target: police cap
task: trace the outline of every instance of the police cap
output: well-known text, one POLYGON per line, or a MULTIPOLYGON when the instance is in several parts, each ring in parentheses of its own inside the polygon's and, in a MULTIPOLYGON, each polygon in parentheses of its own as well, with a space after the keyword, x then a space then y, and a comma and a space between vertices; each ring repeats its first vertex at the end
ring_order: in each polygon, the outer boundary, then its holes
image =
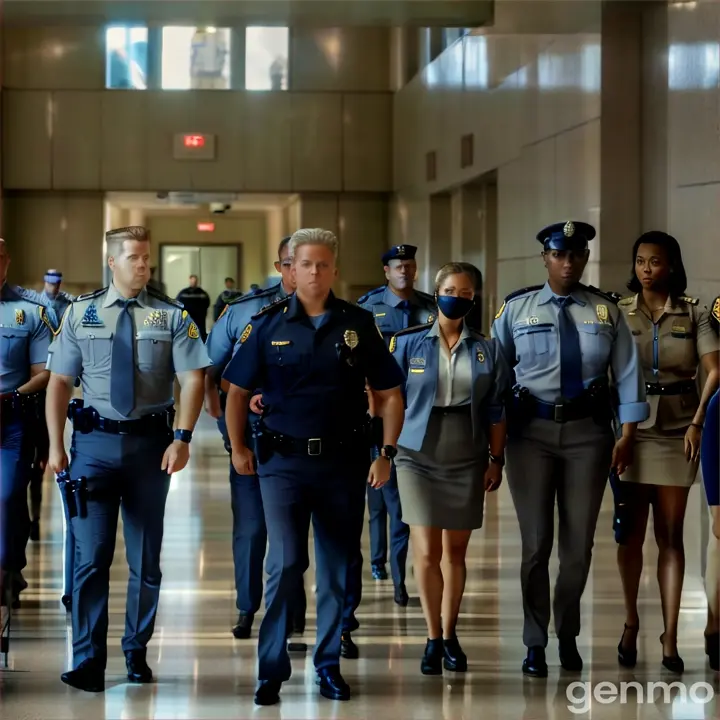
POLYGON ((573 250, 578 251, 587 249, 589 243, 596 235, 595 228, 588 223, 571 221, 552 224, 546 227, 537 234, 536 239, 543 244, 545 251, 552 250, 562 251, 573 250))
POLYGON ((382 257, 382 261, 384 266, 388 265, 389 261, 394 259, 405 260, 414 260, 418 249, 416 246, 408 245, 396 245, 389 249, 382 257))
POLYGON ((53 269, 48 269, 44 276, 44 281, 50 284, 56 285, 62 283, 62 274, 59 270, 53 269))

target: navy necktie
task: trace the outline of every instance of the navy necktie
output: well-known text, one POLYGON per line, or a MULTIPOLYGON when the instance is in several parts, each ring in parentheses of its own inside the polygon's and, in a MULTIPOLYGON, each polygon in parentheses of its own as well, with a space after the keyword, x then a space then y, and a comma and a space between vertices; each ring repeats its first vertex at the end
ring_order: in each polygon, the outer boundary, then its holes
POLYGON ((409 314, 410 304, 408 300, 403 300, 398 303, 396 307, 403 313, 403 329, 407 329, 409 322, 409 314))
POLYGON ((576 324, 570 315, 569 307, 573 300, 570 296, 560 298, 556 298, 555 301, 559 307, 558 322, 560 341, 561 382, 561 395, 566 400, 570 400, 582 394, 584 387, 582 375, 582 359, 579 335, 576 324))
POLYGON ((129 306, 136 302, 134 298, 125 301, 118 318, 112 345, 111 372, 111 387, 110 398, 112 407, 123 416, 129 416, 135 406, 135 385, 134 328, 129 306))

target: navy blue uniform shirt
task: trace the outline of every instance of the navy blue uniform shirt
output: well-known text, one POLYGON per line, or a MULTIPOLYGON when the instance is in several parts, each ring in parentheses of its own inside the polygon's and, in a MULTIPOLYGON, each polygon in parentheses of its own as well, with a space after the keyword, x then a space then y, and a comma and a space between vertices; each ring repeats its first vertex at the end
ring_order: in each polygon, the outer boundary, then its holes
POLYGON ((366 378, 371 388, 381 391, 401 386, 405 378, 386 346, 369 312, 337 298, 331 293, 326 304, 326 314, 320 318, 310 318, 295 294, 255 315, 240 336, 240 346, 222 376, 231 383, 249 391, 262 387, 266 426, 271 430, 298 438, 320 438, 341 437, 348 431, 358 428, 365 420, 368 404, 365 389, 366 378))

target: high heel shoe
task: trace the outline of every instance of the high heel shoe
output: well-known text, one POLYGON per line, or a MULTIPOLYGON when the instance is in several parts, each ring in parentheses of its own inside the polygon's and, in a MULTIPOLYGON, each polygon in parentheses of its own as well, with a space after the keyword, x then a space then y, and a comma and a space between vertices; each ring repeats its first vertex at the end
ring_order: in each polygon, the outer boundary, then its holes
MULTIPOLYGON (((636 666, 637 660, 637 648, 629 649, 622 646, 626 631, 639 631, 639 626, 629 626, 624 623, 624 630, 617 648, 618 656, 618 663, 622 666, 628 668, 632 668, 636 666)), ((636 635, 636 642, 637 640, 637 633, 636 635)))
MULTIPOLYGON (((665 656, 663 651, 662 665, 669 671, 676 674, 682 674, 684 671, 684 661, 677 653, 673 656, 665 656)), ((659 638, 662 645, 664 642, 664 632, 659 638)))
POLYGON ((709 661, 710 668, 716 672, 720 671, 720 632, 705 635, 705 652, 709 661))

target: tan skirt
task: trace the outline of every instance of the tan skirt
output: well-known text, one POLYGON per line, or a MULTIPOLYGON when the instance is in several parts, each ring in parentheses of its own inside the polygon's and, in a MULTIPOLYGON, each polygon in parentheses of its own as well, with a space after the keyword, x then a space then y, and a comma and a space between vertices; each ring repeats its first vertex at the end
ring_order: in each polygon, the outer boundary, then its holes
POLYGON ((622 481, 663 486, 691 487, 697 476, 699 462, 687 462, 684 452, 684 430, 666 432, 651 429, 647 430, 638 430, 632 466, 620 477, 622 481))

